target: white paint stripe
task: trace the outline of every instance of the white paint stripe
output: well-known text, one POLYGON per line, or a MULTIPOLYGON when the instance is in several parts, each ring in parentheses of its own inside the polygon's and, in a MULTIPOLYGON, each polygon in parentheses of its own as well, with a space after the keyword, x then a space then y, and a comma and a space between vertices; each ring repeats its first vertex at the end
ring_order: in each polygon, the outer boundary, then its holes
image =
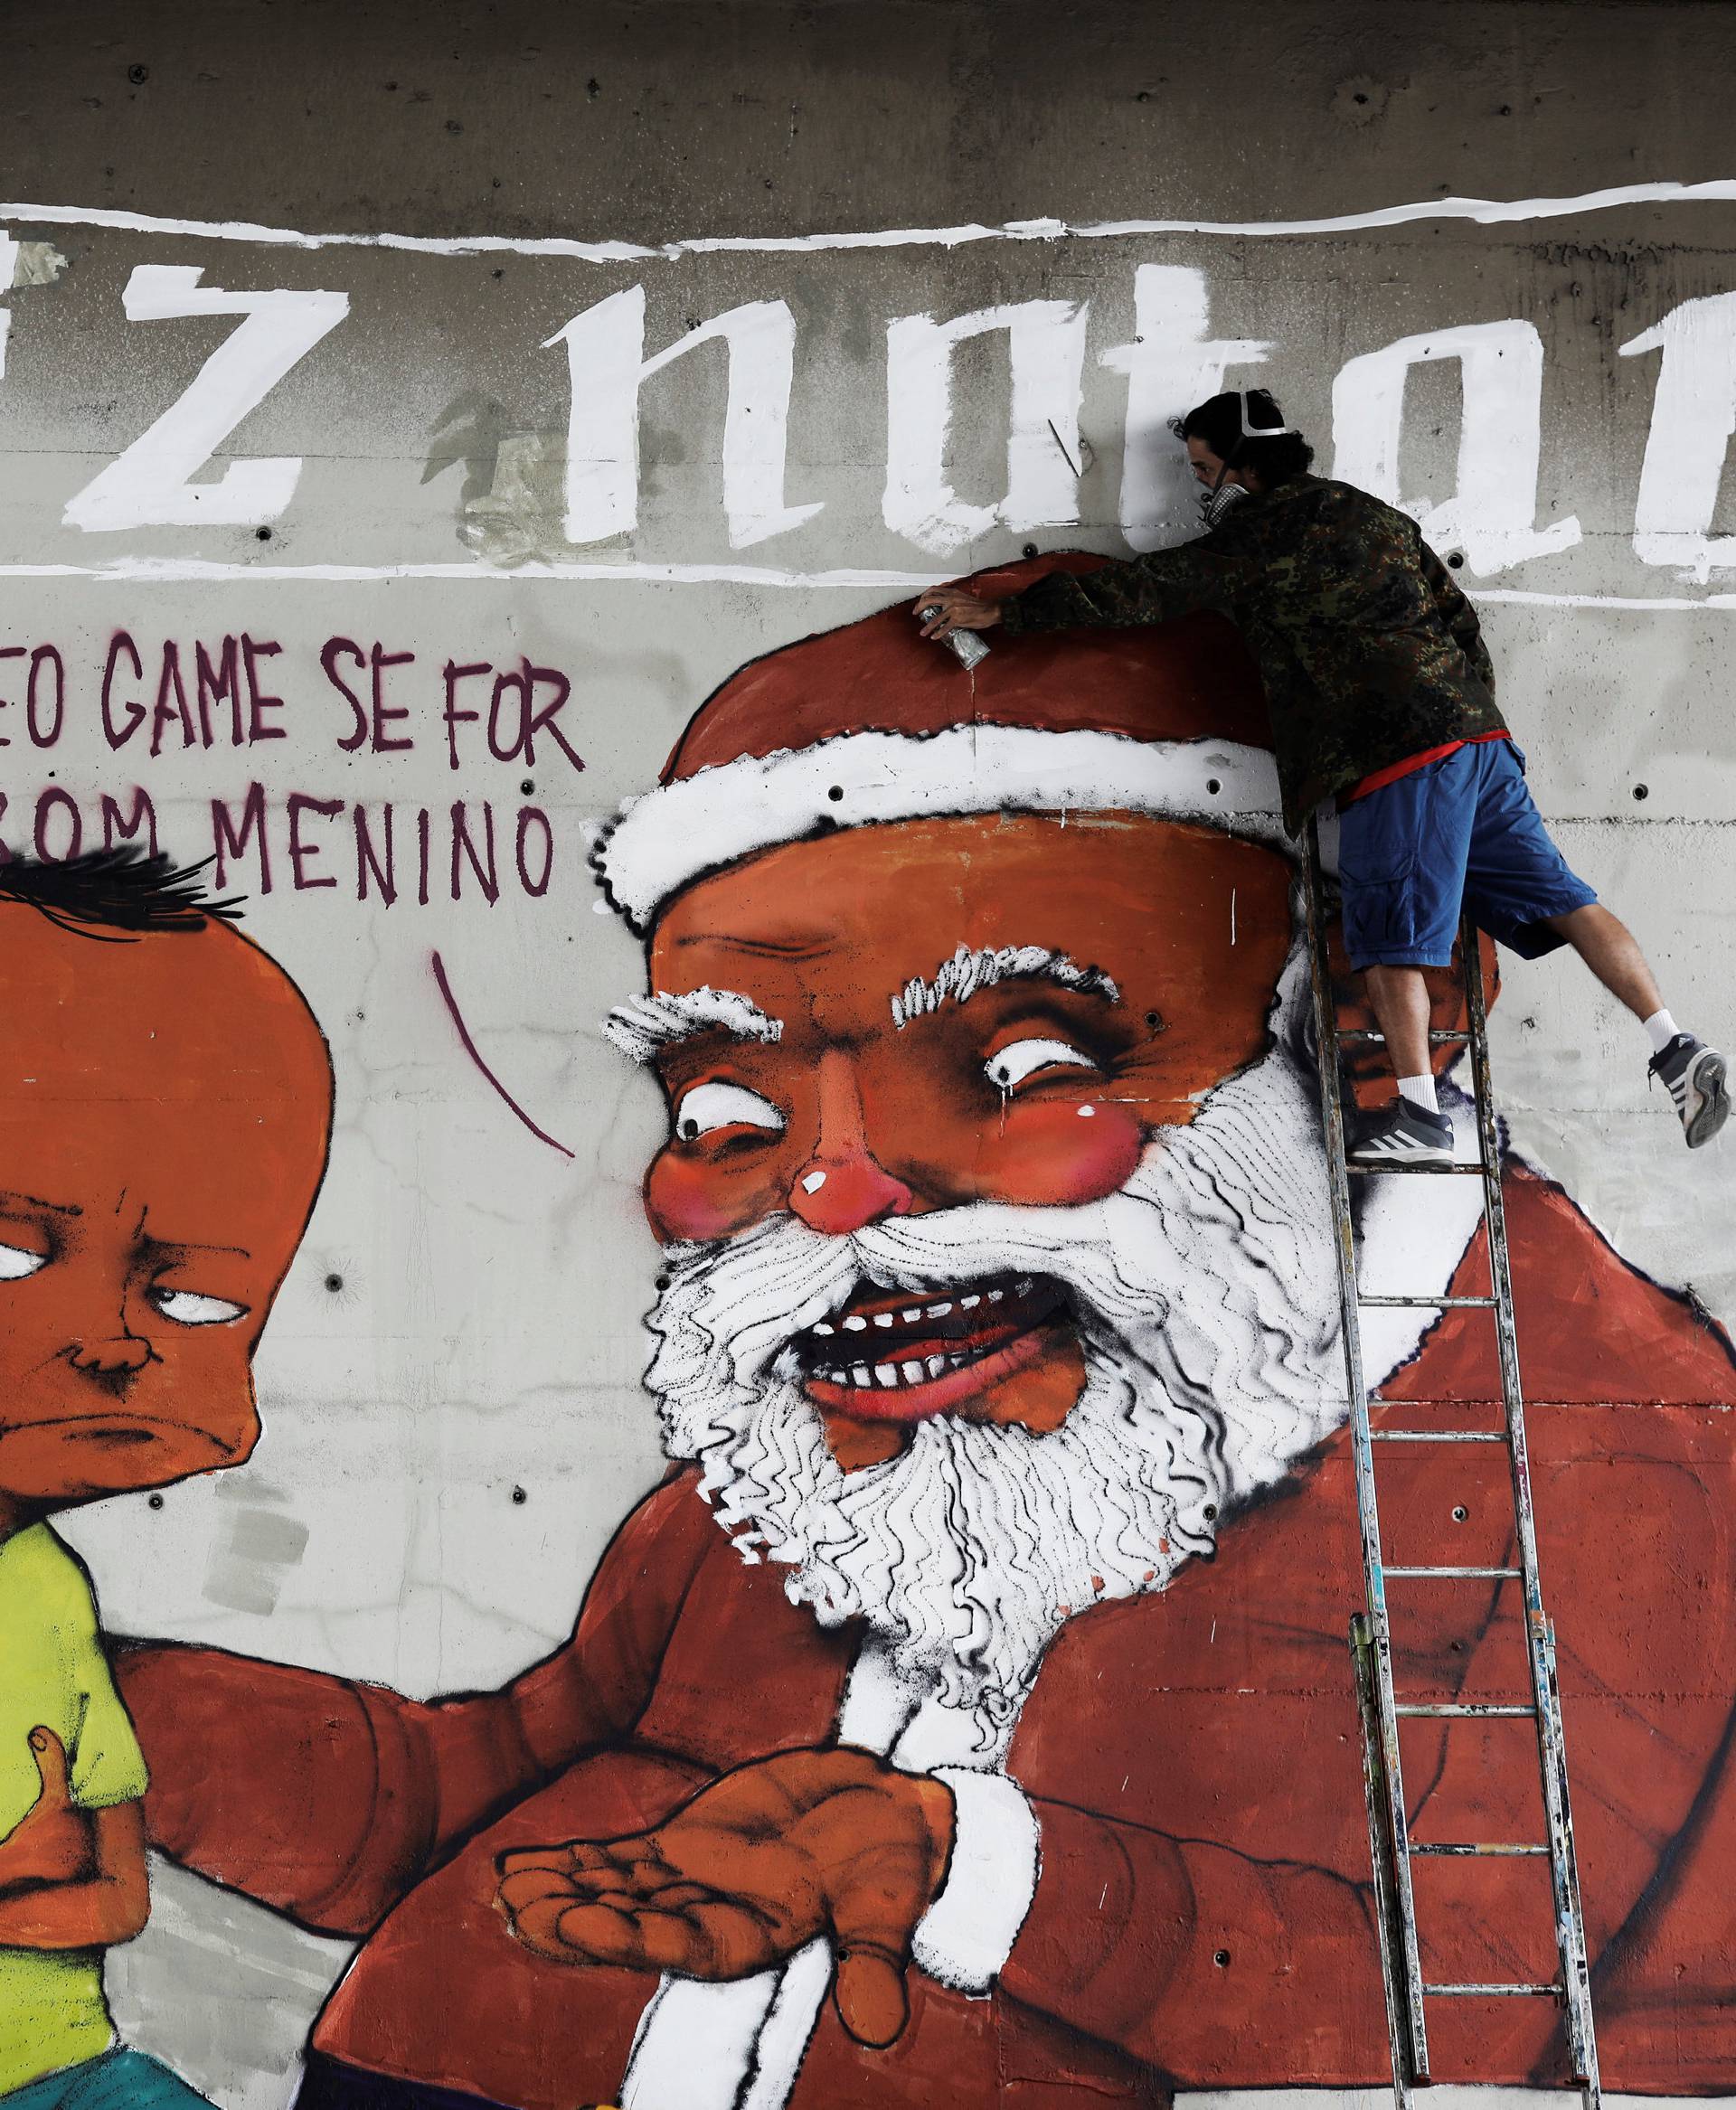
MULTIPOLYGON (((361 565, 321 564, 303 565, 233 563, 193 559, 131 558, 101 567, 68 564, 0 564, 0 578, 71 579, 125 584, 221 581, 347 583, 421 579, 508 585, 522 581, 618 582, 646 584, 731 584, 783 589, 918 589, 934 584, 945 567, 940 563, 921 571, 844 568, 808 573, 747 564, 538 562, 505 570, 473 561, 361 565)), ((1473 600, 1572 609, 1609 609, 1633 611, 1728 611, 1736 609, 1736 592, 1691 597, 1642 597, 1544 592, 1474 587, 1473 600)))
POLYGON ((802 589, 854 588, 919 588, 934 584, 944 565, 915 572, 844 569, 809 573, 743 564, 693 564, 537 562, 505 570, 471 561, 373 565, 314 564, 299 566, 237 563, 190 559, 131 558, 103 566, 64 564, 0 564, 0 578, 70 578, 134 584, 195 580, 344 582, 414 579, 493 582, 620 580, 672 584, 721 583, 802 589))
POLYGON ((0 203, 0 220, 301 248, 369 248, 446 257, 504 253, 560 257, 600 263, 632 262, 720 252, 778 254, 925 246, 950 249, 982 241, 1092 240, 1175 234, 1250 237, 1332 234, 1442 220, 1495 225, 1569 217, 1634 204, 1736 201, 1736 178, 1692 183, 1661 181, 1615 186, 1571 197, 1500 201, 1450 197, 1308 220, 1239 221, 1172 219, 1137 219, 1075 224, 1048 218, 1002 223, 778 237, 694 237, 653 246, 620 241, 590 242, 559 237, 519 238, 483 235, 436 239, 376 231, 310 233, 246 221, 211 221, 157 216, 113 209, 0 203))

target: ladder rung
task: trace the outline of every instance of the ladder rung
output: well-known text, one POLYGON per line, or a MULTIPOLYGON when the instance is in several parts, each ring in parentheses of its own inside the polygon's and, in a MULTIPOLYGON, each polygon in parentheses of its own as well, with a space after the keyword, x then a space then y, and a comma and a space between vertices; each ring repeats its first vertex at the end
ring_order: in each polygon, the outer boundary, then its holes
POLYGON ((1482 1163, 1420 1164, 1396 1163, 1371 1166, 1349 1161, 1344 1168, 1349 1175, 1385 1176, 1391 1174, 1404 1176, 1448 1176, 1454 1175, 1485 1177, 1482 1163))
MULTIPOLYGON (((1340 1029, 1338 1036, 1340 1041, 1384 1044, 1385 1035, 1380 1031, 1363 1029, 1340 1029)), ((1431 1030, 1428 1036, 1429 1042, 1436 1045, 1457 1045, 1468 1044, 1471 1037, 1468 1032, 1445 1030, 1431 1030)))
POLYGON ((1504 1996, 1543 1995, 1559 1999, 1561 1991, 1558 1983, 1552 1982, 1545 1983, 1526 1983, 1449 1984, 1424 1984, 1422 1990, 1425 1995, 1431 1997, 1459 1996, 1504 1996))
POLYGON ((1414 1308, 1494 1308, 1496 1301, 1493 1296, 1413 1295, 1398 1296, 1363 1294, 1359 1292, 1357 1301, 1360 1305, 1414 1308))
POLYGON ((1508 1440, 1504 1431, 1469 1431, 1382 1428, 1369 1431, 1373 1441, 1504 1443, 1508 1440))
POLYGON ((1486 1703, 1395 1703, 1395 1713, 1401 1718, 1457 1719, 1520 1718, 1530 1719, 1535 1716, 1535 1706, 1486 1703))
POLYGON ((1520 1578, 1524 1572, 1520 1568, 1487 1566, 1383 1566, 1385 1577, 1404 1578, 1520 1578))
POLYGON ((1411 1842, 1408 1851, 1413 1855, 1476 1857, 1546 1856, 1551 1850, 1543 1844, 1482 1842, 1422 1843, 1411 1842))

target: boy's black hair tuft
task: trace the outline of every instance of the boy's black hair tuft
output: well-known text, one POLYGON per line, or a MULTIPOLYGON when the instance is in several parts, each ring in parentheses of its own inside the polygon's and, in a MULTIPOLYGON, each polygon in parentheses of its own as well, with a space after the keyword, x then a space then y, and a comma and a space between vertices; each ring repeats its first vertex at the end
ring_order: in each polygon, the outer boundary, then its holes
POLYGON ((177 869, 165 852, 146 851, 136 843, 53 861, 15 856, 0 864, 0 902, 12 900, 34 909, 60 928, 102 942, 128 942, 146 933, 202 930, 211 919, 237 920, 240 915, 240 898, 219 901, 203 898, 200 876, 203 864, 177 869))

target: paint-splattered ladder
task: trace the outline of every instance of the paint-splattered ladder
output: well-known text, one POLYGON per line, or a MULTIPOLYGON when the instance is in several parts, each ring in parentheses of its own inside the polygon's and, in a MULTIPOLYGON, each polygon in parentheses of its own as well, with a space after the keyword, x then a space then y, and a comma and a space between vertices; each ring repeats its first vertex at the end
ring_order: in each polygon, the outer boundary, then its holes
POLYGON ((1601 2097, 1556 1667, 1555 1632, 1543 1605, 1500 1174, 1500 1145, 1490 1083, 1485 995, 1477 934, 1467 922, 1460 934, 1468 1032, 1432 1031, 1430 1042, 1469 1049, 1479 1150, 1477 1163, 1441 1167, 1362 1167, 1347 1164, 1337 1048, 1345 1041, 1378 1041, 1379 1033, 1341 1031, 1333 996, 1317 829, 1309 822, 1306 881, 1323 1121, 1326 1137, 1367 1607, 1351 1622, 1351 1644, 1359 1698, 1380 1944, 1398 2110, 1410 2110, 1411 2088, 1432 2081, 1424 2003, 1439 1998, 1552 1997, 1564 2006, 1571 2065, 1587 2110, 1599 2110, 1601 2097), (1421 1856, 1549 1860, 1559 1972, 1549 1983, 1441 1983, 1424 1981, 1419 1943, 1411 1862, 1421 1856), (1542 1843, 1474 1842, 1418 1844, 1410 1839, 1400 1748, 1401 1720, 1483 1720, 1504 1716, 1534 1720, 1548 1838, 1542 1843), (1516 1706, 1408 1702, 1396 1695, 1386 1582, 1393 1577, 1446 1583, 1470 1578, 1511 1578, 1522 1583, 1532 1701, 1516 1706), (1375 1466, 1376 1443, 1505 1443, 1510 1462, 1517 1564, 1510 1567, 1395 1567, 1382 1558, 1375 1466), (1495 1315, 1505 1426, 1495 1431, 1372 1428, 1362 1356, 1359 1311, 1373 1305, 1489 1309, 1495 1315), (1349 1181, 1372 1171, 1373 1176, 1473 1176, 1483 1182, 1492 1295, 1486 1297, 1369 1296, 1359 1286, 1349 1181))

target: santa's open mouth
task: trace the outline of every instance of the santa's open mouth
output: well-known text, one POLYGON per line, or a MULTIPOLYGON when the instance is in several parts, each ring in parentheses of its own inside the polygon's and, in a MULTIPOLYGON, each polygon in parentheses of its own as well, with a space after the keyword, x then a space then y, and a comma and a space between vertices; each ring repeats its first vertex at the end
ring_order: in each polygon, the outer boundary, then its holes
POLYGON ((790 1343, 808 1396, 821 1405, 872 1419, 917 1419, 947 1410, 1033 1362, 1052 1346, 1070 1313, 1067 1291, 1051 1276, 1021 1275, 993 1277, 948 1287, 893 1291, 864 1282, 843 1309, 797 1335, 790 1343))

